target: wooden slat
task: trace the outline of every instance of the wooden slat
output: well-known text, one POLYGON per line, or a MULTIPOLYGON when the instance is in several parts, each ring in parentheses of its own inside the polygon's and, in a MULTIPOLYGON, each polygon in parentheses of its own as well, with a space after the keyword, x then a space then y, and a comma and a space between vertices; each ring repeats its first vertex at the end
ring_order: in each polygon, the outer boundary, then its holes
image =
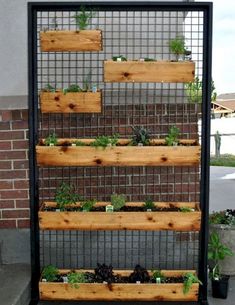
MULTIPOLYGON (((95 283, 90 284, 88 283, 80 283, 78 289, 67 283, 54 283, 40 282, 39 284, 40 300, 73 300, 112 301, 198 301, 198 296, 199 284, 193 284, 188 294, 183 294, 183 283, 165 284, 113 284, 111 285, 95 283)), ((179 276, 192 271, 182 271, 162 271, 167 276, 179 276)), ((114 273, 116 273, 127 275, 133 271, 118 271, 114 270, 114 273)), ((65 273, 62 270, 61 273, 65 273)))
POLYGON ((128 61, 124 62, 108 61, 104 61, 104 81, 107 82, 171 82, 175 83, 180 82, 190 82, 194 80, 195 70, 195 63, 190 61, 182 62, 159 61, 153 62, 128 61))
POLYGON ((40 32, 40 37, 41 51, 80 51, 98 51, 102 50, 102 32, 99 30, 92 30, 70 31, 59 30, 57 31, 50 31, 40 32))
POLYGON ((121 146, 102 148, 98 148, 87 146, 80 146, 76 147, 68 146, 57 146, 51 147, 36 145, 37 159, 38 166, 115 166, 194 166, 199 164, 200 156, 200 146, 177 146, 173 147, 159 146, 145 146, 141 147, 131 146, 121 146))
POLYGON ((65 94, 61 91, 54 92, 56 93, 50 92, 41 92, 40 97, 40 107, 42 113, 101 113, 101 91, 95 92, 69 92, 65 94))
MULTIPOLYGON (((39 212, 39 225, 41 230, 95 230, 162 230, 185 231, 200 231, 201 215, 198 203, 175 203, 175 206, 186 206, 196 208, 196 211, 192 212, 135 212, 115 212, 111 213, 101 212, 81 212, 61 211, 63 212, 45 211, 42 208, 39 212)), ((49 202, 43 206, 54 206, 57 204, 49 202)), ((144 204, 142 203, 126 203, 130 206, 144 204)), ((97 206, 105 205, 108 203, 98 202, 97 206)), ((168 205, 160 202, 159 206, 166 206, 168 205)), ((169 206, 173 206, 173 204, 169 202, 169 206)), ((76 206, 80 206, 79 202, 76 206)))

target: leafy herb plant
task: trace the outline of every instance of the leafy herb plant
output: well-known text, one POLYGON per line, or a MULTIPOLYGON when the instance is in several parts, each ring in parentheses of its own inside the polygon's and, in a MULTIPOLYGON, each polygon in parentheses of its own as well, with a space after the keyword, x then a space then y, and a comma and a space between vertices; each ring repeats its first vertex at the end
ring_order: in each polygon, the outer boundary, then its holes
POLYGON ((181 207, 179 208, 180 212, 192 212, 195 210, 189 207, 181 207))
POLYGON ((74 193, 74 187, 66 183, 62 183, 58 189, 56 190, 55 199, 58 208, 62 211, 64 211, 65 210, 67 205, 71 204, 75 204, 78 200, 81 200, 80 196, 74 193))
POLYGON ((79 30, 85 30, 88 26, 90 21, 95 15, 95 13, 93 12, 87 12, 85 6, 81 6, 80 8, 80 12, 76 12, 76 13, 73 17, 75 20, 77 28, 79 28, 79 30))
POLYGON ((215 280, 219 280, 221 277, 221 269, 219 263, 220 261, 225 259, 225 257, 229 256, 233 256, 233 252, 226 246, 222 243, 221 244, 220 238, 217 232, 213 232, 210 234, 210 238, 208 246, 208 259, 212 260, 214 264, 214 266, 211 273, 210 272, 210 277, 215 280))
POLYGON ((52 265, 49 265, 45 267, 42 272, 42 278, 46 280, 48 282, 52 282, 56 281, 59 274, 59 270, 57 268, 52 265))
POLYGON ((54 145, 54 146, 58 144, 58 139, 55 133, 54 132, 50 134, 49 134, 48 138, 47 136, 44 143, 46 146, 50 146, 54 145))
POLYGON ((156 59, 145 57, 147 58, 144 58, 145 63, 146 62, 150 62, 157 61, 156 59))
POLYGON ((147 199, 144 204, 144 209, 147 210, 153 210, 155 207, 154 203, 151 199, 147 199))
POLYGON ((134 133, 132 137, 132 144, 135 145, 141 144, 144 145, 149 145, 150 143, 150 134, 148 130, 142 126, 140 127, 132 127, 134 133))
POLYGON ((202 283, 198 278, 197 276, 190 272, 188 274, 187 272, 184 276, 183 289, 183 293, 186 294, 189 292, 191 288, 194 283, 200 283, 198 284, 202 285, 202 283))
POLYGON ((101 147, 106 148, 108 146, 116 146, 117 142, 118 143, 119 136, 120 135, 116 134, 112 136, 103 136, 105 135, 97 137, 94 142, 93 142, 89 145, 96 147, 101 147))
POLYGON ((48 92, 55 92, 56 90, 56 88, 52 86, 48 83, 43 90, 43 91, 48 92))
POLYGON ((87 211, 87 212, 91 210, 95 204, 96 202, 94 199, 92 200, 86 200, 81 203, 81 206, 83 211, 87 211))
POLYGON ((111 265, 107 266, 108 265, 102 264, 102 265, 98 263, 97 266, 97 268, 95 268, 95 278, 97 282, 107 282, 109 284, 113 283, 115 280, 115 276, 113 272, 113 267, 111 265))
POLYGON ((134 270, 133 273, 130 274, 129 279, 130 283, 134 283, 139 282, 144 283, 149 282, 150 278, 148 271, 146 269, 139 265, 136 265, 134 270))
POLYGON ((235 225, 235 210, 230 209, 226 209, 228 210, 218 211, 211 213, 210 217, 209 218, 209 222, 212 224, 221 224, 230 225, 235 225))
POLYGON ((74 272, 69 273, 68 276, 68 282, 73 288, 77 288, 78 290, 79 286, 78 283, 86 283, 87 281, 86 277, 84 273, 81 273, 73 271, 74 272))
POLYGON ((180 130, 176 126, 172 126, 169 131, 167 137, 166 135, 165 141, 168 146, 174 146, 178 145, 179 141, 178 137, 179 137, 180 130))
POLYGON ((84 142, 77 140, 72 143, 75 144, 77 146, 86 146, 86 144, 84 142))
POLYGON ((123 194, 117 195, 119 194, 114 194, 112 195, 111 196, 111 203, 113 207, 114 211, 118 211, 125 205, 126 201, 126 199, 124 195, 123 194))
POLYGON ((127 58, 125 56, 121 55, 117 56, 113 56, 112 59, 113 61, 117 61, 120 57, 121 61, 127 61, 127 58))
POLYGON ((185 42, 184 37, 177 37, 174 39, 170 40, 169 44, 170 50, 172 53, 176 55, 177 62, 179 59, 179 55, 183 55, 185 52, 185 42))
POLYGON ((65 94, 69 92, 82 92, 83 90, 79 85, 74 84, 70 85, 68 88, 64 88, 63 90, 64 95, 65 94))
POLYGON ((166 279, 163 273, 159 270, 154 270, 152 275, 153 279, 157 282, 155 283, 164 283, 166 279))

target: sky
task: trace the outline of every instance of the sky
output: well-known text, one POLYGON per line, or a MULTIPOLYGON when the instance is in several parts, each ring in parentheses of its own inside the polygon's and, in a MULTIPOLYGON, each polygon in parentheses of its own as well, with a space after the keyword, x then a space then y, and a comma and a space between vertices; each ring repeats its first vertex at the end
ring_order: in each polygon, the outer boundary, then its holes
POLYGON ((213 0, 213 16, 214 14, 213 23, 213 51, 212 76, 215 82, 216 90, 218 94, 225 93, 235 93, 235 0, 213 0))

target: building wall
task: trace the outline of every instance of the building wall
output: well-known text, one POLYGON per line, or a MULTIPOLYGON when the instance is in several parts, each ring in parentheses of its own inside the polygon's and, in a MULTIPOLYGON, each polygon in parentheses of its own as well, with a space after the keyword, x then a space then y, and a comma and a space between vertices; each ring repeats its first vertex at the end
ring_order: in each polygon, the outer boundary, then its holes
POLYGON ((27 121, 28 117, 27 110, 1 110, 0 113, 0 229, 7 228, 29 228, 29 189, 28 191, 29 184, 28 179, 29 175, 28 166, 28 123, 27 121))

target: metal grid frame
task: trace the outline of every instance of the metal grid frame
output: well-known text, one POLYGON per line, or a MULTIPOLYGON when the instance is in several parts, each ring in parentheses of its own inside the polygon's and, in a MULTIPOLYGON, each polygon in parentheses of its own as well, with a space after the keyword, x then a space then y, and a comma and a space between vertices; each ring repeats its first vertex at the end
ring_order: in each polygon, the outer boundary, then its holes
MULTIPOLYGON (((98 58, 101 65, 103 59, 101 55, 88 53, 44 54, 38 52, 38 38, 37 34, 38 26, 38 21, 45 13, 46 25, 50 26, 52 17, 57 11, 61 16, 61 25, 70 28, 74 26, 65 22, 66 18, 63 14, 68 10, 70 18, 82 3, 60 3, 29 3, 28 7, 29 11, 29 84, 30 168, 31 229, 32 285, 32 304, 36 304, 38 300, 38 280, 40 272, 40 253, 43 262, 46 261, 44 248, 40 250, 40 243, 48 240, 55 243, 57 250, 62 237, 62 243, 68 242, 69 253, 72 253, 71 241, 81 239, 93 240, 97 236, 94 253, 99 253, 102 242, 108 241, 111 245, 109 254, 104 246, 102 255, 112 257, 112 246, 117 238, 119 242, 129 234, 131 235, 131 248, 137 250, 139 259, 143 258, 144 262, 151 260, 153 265, 155 259, 154 254, 156 249, 150 246, 150 255, 146 257, 146 251, 142 251, 138 245, 135 249, 134 242, 137 238, 137 245, 153 244, 157 240, 166 244, 164 255, 171 257, 176 251, 175 238, 182 242, 184 238, 183 233, 173 232, 124 232, 101 232, 99 236, 97 232, 67 232, 42 234, 40 239, 37 213, 40 201, 44 198, 51 198, 54 192, 44 195, 41 191, 40 178, 45 174, 37 170, 35 148, 38 138, 42 136, 51 128, 55 128, 61 137, 68 136, 93 137, 91 121, 89 128, 80 135, 77 130, 80 123, 75 115, 41 115, 38 111, 38 92, 44 85, 50 81, 50 67, 42 68, 41 63, 55 61, 52 75, 56 82, 62 70, 61 87, 79 81, 85 70, 84 62, 95 63, 98 58), (70 73, 73 68, 77 69, 78 63, 82 65, 82 73, 70 73), (62 66, 59 73, 54 72, 62 58, 62 66), (69 122, 69 134, 63 133, 67 122, 69 122), (58 122, 62 122, 62 128, 55 127, 58 122), (173 236, 172 248, 169 252, 169 245, 173 236), (38 70, 45 71, 45 79, 42 72, 38 74, 38 70), (66 64, 68 62, 68 71, 66 75, 66 64), (45 122, 49 122, 44 131, 45 122), (69 235, 69 240, 65 236, 69 235)), ((212 3, 171 3, 167 2, 137 3, 94 3, 85 2, 87 8, 99 9, 100 19, 106 20, 108 13, 114 22, 115 12, 120 17, 116 32, 112 22, 110 28, 112 33, 118 32, 121 26, 120 19, 125 20, 128 25, 136 27, 135 18, 140 19, 140 27, 145 27, 149 31, 150 24, 145 22, 158 14, 163 19, 170 16, 168 23, 167 38, 171 32, 168 27, 175 26, 171 21, 173 15, 177 26, 184 12, 191 12, 191 20, 197 20, 195 24, 201 24, 200 38, 195 39, 201 43, 195 53, 197 57, 197 75, 201 76, 203 81, 202 128, 201 132, 202 156, 200 179, 200 201, 202 212, 202 229, 200 235, 200 245, 199 257, 195 256, 198 245, 194 241, 191 245, 187 242, 186 248, 197 247, 192 251, 194 263, 198 262, 199 277, 203 280, 203 285, 200 291, 200 304, 207 304, 207 257, 208 222, 209 148, 210 89, 211 75, 211 37, 212 3), (127 10, 133 19, 133 23, 129 21, 127 10)), ((139 122, 143 116, 141 100, 145 97, 151 96, 164 104, 163 99, 167 99, 168 109, 167 113, 173 110, 176 119, 183 113, 182 128, 185 122, 190 121, 194 113, 188 108, 187 119, 181 103, 187 109, 185 102, 185 94, 181 84, 103 84, 101 77, 102 66, 97 66, 97 73, 93 74, 105 93, 105 99, 107 106, 115 104, 117 111, 110 111, 110 126, 99 124, 97 119, 93 118, 97 125, 98 131, 96 135, 116 133, 118 127, 123 127, 121 136, 129 136, 130 132, 126 123, 121 126, 122 118, 120 114, 124 102, 124 117, 130 114, 126 110, 131 104, 131 116, 139 122), (114 92, 124 92, 123 96, 118 94, 114 96, 114 92), (172 103, 176 105, 174 109, 170 109, 172 103), (160 94, 156 96, 157 89, 160 94)), ((110 56, 119 51, 121 53, 125 51, 135 58, 139 56, 151 56, 150 46, 143 50, 140 43, 139 48, 131 48, 131 53, 127 48, 127 44, 120 48, 123 39, 118 36, 117 46, 113 45, 105 54, 110 56), (137 55, 136 49, 141 50, 137 55)), ((76 177, 86 175, 85 171, 90 171, 90 180, 92 170, 98 177, 103 170, 104 177, 111 169, 101 169, 91 168, 82 170, 76 169, 76 177)), ((180 169, 160 169, 160 175, 164 171, 167 177, 172 176, 175 184, 177 174, 183 178, 184 172, 180 169)), ((155 128, 154 123, 150 125, 153 136, 165 136, 166 131, 160 121, 160 129, 155 128)), ((165 59, 170 59, 170 55, 166 50, 166 44, 162 43, 162 47, 153 55, 159 55, 165 59)), ((127 176, 127 168, 115 168, 118 186, 122 180, 122 173, 127 176)), ((173 200, 169 196, 169 186, 167 186, 164 197, 164 186, 160 183, 160 192, 164 200, 173 200)), ((154 40, 160 30, 156 29, 156 23, 154 23, 154 30, 147 32, 146 42, 150 41, 152 33, 154 40)), ((81 258, 82 264, 90 266, 95 263, 91 259, 86 262, 85 258, 87 254, 84 250, 81 258)), ((145 178, 149 180, 156 176, 156 172, 146 169, 145 178)), ((67 176, 71 177, 73 169, 61 169, 63 179, 67 176)), ((62 260, 68 255, 68 260, 67 264, 72 265, 71 255, 62 250, 62 260)), ((123 259, 129 253, 127 245, 123 242, 123 259)), ((188 240, 196 240, 197 233, 190 232, 188 240)), ((187 24, 189 34, 193 32, 194 22, 187 24)), ((87 119, 87 115, 80 115, 83 128, 87 119)), ((151 114, 151 109, 145 116, 145 121, 142 125, 148 125, 147 119, 151 114)), ((180 267, 182 263, 177 264, 173 258, 171 268, 180 267)), ((130 176, 134 180, 136 169, 132 169, 130 176)), ((52 176, 53 169, 46 169, 48 176, 52 176)), ((49 180, 48 189, 56 188, 49 180)), ((165 118, 169 124, 172 118, 168 114, 165 118)), ((128 264, 125 258, 121 266, 125 268, 128 264)), ((49 256, 49 262, 53 254, 57 258, 60 253, 56 252, 49 256)), ((189 129, 189 135, 195 135, 195 130, 189 129)), ((189 253, 187 253, 185 266, 188 266, 189 253)), ((178 250, 180 257, 182 243, 180 241, 178 250)), ((137 179, 137 186, 141 189, 142 183, 137 179)), ((190 47, 193 47, 193 35, 190 39, 190 47)), ((139 192, 137 200, 141 200, 142 192, 139 192)), ((162 108, 160 117, 164 117, 164 108, 162 108)), ((128 186, 124 183, 124 194, 128 186)), ((44 23, 40 21, 39 31, 44 23)), ((86 195, 92 197, 92 190, 86 195)), ((140 40, 144 40, 140 30, 140 40)), ((104 179, 103 186, 108 187, 104 179)), ((76 258, 80 253, 74 252, 76 258)), ((196 187, 194 192, 197 197, 196 187)), ((168 262, 164 261, 166 267, 168 262)), ((42 189, 46 189, 45 184, 42 189)))

